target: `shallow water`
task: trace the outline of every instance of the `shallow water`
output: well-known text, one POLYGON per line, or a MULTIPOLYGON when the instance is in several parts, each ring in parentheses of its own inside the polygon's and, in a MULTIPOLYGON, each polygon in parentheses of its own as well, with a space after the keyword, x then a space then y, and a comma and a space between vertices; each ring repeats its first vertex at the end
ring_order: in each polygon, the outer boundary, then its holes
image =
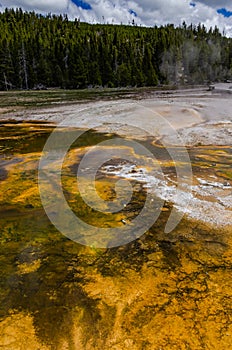
MULTIPOLYGON (((164 233, 164 228, 173 205, 167 197, 158 220, 142 237, 120 247, 100 249, 79 244, 70 240, 53 227, 44 211, 39 196, 37 174, 38 164, 43 146, 54 126, 43 123, 17 123, 9 122, 0 125, 0 200, 1 204, 0 229, 0 264, 1 268, 0 287, 0 347, 5 350, 26 349, 72 349, 139 349, 232 349, 232 290, 231 286, 232 268, 232 240, 231 221, 223 225, 207 222, 201 209, 198 217, 185 216, 172 233, 164 233)), ((107 215, 91 209, 85 204, 76 188, 76 170, 83 155, 89 147, 114 136, 89 131, 72 146, 65 160, 62 176, 65 197, 73 211, 88 223, 101 227, 121 227, 140 213, 147 194, 147 188, 138 176, 139 168, 130 173, 134 193, 130 202, 121 212, 107 215)), ((219 215, 213 205, 220 205, 220 210, 231 212, 231 207, 228 202, 232 184, 231 157, 231 147, 192 147, 189 152, 193 168, 193 187, 195 198, 212 204, 213 216, 219 215)), ((114 181, 128 174, 129 163, 122 160, 115 160, 104 164, 96 179, 97 190, 103 199, 115 199, 114 181)), ((168 188, 174 184, 176 179, 175 166, 165 150, 147 140, 143 144, 152 151, 161 163, 168 188)), ((88 195, 88 184, 85 189, 88 195)))

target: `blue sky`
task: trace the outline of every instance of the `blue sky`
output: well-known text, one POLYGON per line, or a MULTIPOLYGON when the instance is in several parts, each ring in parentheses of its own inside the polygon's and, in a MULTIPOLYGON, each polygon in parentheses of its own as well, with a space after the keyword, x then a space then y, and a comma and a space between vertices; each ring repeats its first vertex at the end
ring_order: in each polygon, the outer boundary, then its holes
POLYGON ((217 11, 218 14, 222 14, 224 17, 228 18, 232 16, 232 11, 228 11, 228 10, 224 8, 221 8, 217 10, 217 11))
POLYGON ((203 23, 208 27, 217 25, 220 29, 225 31, 228 36, 232 36, 232 0, 154 0, 0 0, 1 5, 0 9, 2 10, 6 7, 20 7, 26 10, 33 10, 40 13, 46 13, 50 12, 56 14, 67 13, 70 19, 79 18, 83 21, 94 23, 122 23, 126 24, 134 22, 139 25, 150 26, 172 23, 178 25, 184 21, 188 24, 192 23, 194 24, 203 23))
POLYGON ((73 3, 78 7, 85 10, 92 10, 92 7, 90 3, 82 1, 83 0, 72 0, 73 3))

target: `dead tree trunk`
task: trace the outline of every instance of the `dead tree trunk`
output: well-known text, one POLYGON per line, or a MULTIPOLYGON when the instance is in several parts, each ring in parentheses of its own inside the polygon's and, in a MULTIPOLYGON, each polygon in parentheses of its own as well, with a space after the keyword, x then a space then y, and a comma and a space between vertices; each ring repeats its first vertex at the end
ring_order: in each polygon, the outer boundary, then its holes
POLYGON ((22 66, 24 75, 25 85, 26 90, 28 90, 28 79, 27 66, 26 57, 24 44, 22 41, 22 66))

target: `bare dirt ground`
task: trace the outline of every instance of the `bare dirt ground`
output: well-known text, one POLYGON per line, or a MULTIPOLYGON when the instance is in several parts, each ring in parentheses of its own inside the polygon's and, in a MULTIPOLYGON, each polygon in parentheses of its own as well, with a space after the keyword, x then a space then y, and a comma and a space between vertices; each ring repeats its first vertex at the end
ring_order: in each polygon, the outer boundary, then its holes
MULTIPOLYGON (((225 88, 218 91, 194 90, 183 90, 168 92, 155 92, 142 97, 66 104, 57 103, 48 107, 16 108, 14 112, 0 111, 3 153, 7 145, 5 135, 10 139, 16 123, 9 124, 9 120, 26 121, 21 125, 22 131, 17 133, 18 140, 23 139, 23 148, 16 155, 14 164, 9 158, 4 159, 7 172, 2 174, 0 197, 2 203, 22 208, 14 219, 12 211, 2 211, 1 221, 0 260, 2 266, 1 287, 0 292, 2 317, 0 325, 0 348, 4 350, 68 350, 175 350, 232 349, 232 293, 231 288, 232 252, 231 227, 224 227, 232 222, 232 184, 231 167, 232 97, 225 88), (166 204, 156 225, 139 239, 116 249, 100 250, 75 244, 55 232, 40 209, 36 170, 40 153, 33 148, 29 153, 31 139, 24 139, 25 132, 36 127, 28 121, 43 121, 36 131, 40 132, 46 121, 56 124, 63 121, 67 124, 85 128, 95 128, 102 131, 145 139, 149 134, 172 145, 176 140, 170 130, 178 130, 191 156, 194 175, 192 187, 177 193, 172 161, 161 158, 162 168, 168 171, 163 182, 156 186, 157 180, 145 172, 137 171, 128 164, 110 166, 111 172, 133 180, 139 180, 154 188, 156 194, 164 199, 166 204), (169 201, 179 210, 188 214, 173 232, 165 234, 163 229, 170 214, 169 201), (185 199, 191 196, 188 208, 185 199)), ((76 188, 76 175, 72 178, 71 167, 65 178, 66 190, 76 188)), ((75 200, 76 205, 83 211, 84 206, 75 200)), ((104 169, 109 175, 109 165, 104 169)))
MULTIPOLYGON (((113 133, 123 136, 141 139, 153 138, 154 142, 161 141, 164 146, 177 144, 177 131, 183 145, 189 148, 196 147, 202 147, 202 152, 205 153, 204 147, 229 148, 232 144, 232 98, 230 84, 218 84, 212 89, 203 88, 163 91, 150 91, 121 98, 112 96, 107 99, 88 101, 83 100, 75 102, 61 103, 55 102, 46 107, 20 108, 12 112, 0 111, 0 119, 4 120, 29 121, 41 121, 70 126, 87 129, 95 129, 100 132, 113 133)), ((192 217, 221 226, 223 222, 226 226, 231 220, 231 180, 229 174, 224 180, 220 172, 220 160, 217 153, 222 151, 218 150, 210 150, 208 155, 199 155, 207 161, 206 167, 208 175, 201 173, 194 177, 193 182, 192 193, 196 192, 192 199, 188 210, 182 197, 176 199, 175 204, 178 209, 192 217), (216 171, 209 176, 211 166, 216 171), (213 179, 214 184, 207 183, 213 179), (213 193, 209 193, 212 187, 213 185, 213 193), (201 181, 207 181, 203 185, 201 181), (220 186, 226 186, 222 190, 220 186)), ((230 152, 222 154, 226 160, 228 168, 231 163, 230 152)), ((184 192, 184 197, 189 195, 188 191, 184 192)), ((168 184, 168 190, 172 189, 168 184)))
POLYGON ((140 130, 133 130, 135 137, 146 137, 148 134, 147 129, 152 134, 157 133, 157 130, 153 130, 154 120, 158 123, 157 126, 159 137, 164 137, 165 141, 171 144, 175 143, 175 141, 165 127, 167 121, 173 128, 178 130, 179 134, 186 145, 231 145, 232 129, 232 97, 230 87, 224 84, 222 89, 220 84, 214 90, 210 91, 206 89, 195 89, 168 91, 163 91, 151 93, 124 99, 114 99, 88 102, 83 101, 73 102, 65 105, 58 103, 53 104, 48 107, 35 107, 23 110, 15 107, 15 111, 6 112, 8 111, 4 108, 0 110, 0 118, 3 119, 48 121, 54 123, 67 122, 67 124, 75 122, 75 125, 81 128, 95 128, 100 131, 115 132, 121 135, 131 135, 131 126, 137 125, 140 130), (165 118, 160 125, 160 115, 165 118), (141 116, 141 111, 146 114, 141 116))

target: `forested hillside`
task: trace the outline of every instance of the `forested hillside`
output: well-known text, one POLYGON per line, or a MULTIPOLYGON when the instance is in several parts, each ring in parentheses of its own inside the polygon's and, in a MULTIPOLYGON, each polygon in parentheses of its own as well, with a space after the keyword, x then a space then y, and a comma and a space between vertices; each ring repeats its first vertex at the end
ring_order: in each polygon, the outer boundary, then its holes
POLYGON ((106 86, 110 87, 127 86, 155 86, 159 84, 198 84, 231 79, 232 67, 232 40, 222 36, 217 28, 208 30, 202 25, 188 27, 184 24, 179 28, 169 25, 162 27, 147 28, 134 26, 114 25, 93 25, 85 23, 81 23, 77 20, 69 22, 66 16, 44 16, 33 13, 26 13, 20 10, 8 10, 0 14, 0 90, 19 89, 29 89, 41 86, 50 87, 75 88, 84 88, 90 86, 106 86))

